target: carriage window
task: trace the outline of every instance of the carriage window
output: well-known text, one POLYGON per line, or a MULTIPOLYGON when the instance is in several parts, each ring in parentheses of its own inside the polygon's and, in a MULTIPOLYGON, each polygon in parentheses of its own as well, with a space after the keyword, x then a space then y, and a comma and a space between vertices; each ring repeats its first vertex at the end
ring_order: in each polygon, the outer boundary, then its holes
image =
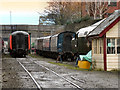
POLYGON ((107 54, 115 54, 115 39, 107 39, 107 54))
POLYGON ((120 38, 118 39, 117 40, 117 54, 120 54, 120 38))

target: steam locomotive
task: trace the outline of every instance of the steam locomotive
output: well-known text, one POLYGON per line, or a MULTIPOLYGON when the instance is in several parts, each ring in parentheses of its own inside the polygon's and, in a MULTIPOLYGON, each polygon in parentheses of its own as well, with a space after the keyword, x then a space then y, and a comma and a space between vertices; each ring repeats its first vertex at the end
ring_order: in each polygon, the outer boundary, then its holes
POLYGON ((30 36, 27 32, 23 31, 16 31, 12 33, 9 38, 8 45, 8 51, 9 51, 11 56, 16 57, 20 56, 21 57, 26 57, 26 56, 28 53, 30 49, 30 36))

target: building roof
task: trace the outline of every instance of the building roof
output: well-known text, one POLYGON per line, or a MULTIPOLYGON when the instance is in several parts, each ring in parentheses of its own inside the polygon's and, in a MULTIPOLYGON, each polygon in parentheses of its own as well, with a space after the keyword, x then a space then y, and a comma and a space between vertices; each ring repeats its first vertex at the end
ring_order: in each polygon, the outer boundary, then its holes
POLYGON ((103 22, 105 19, 104 19, 102 20, 101 20, 90 26, 83 28, 79 29, 76 33, 78 33, 78 37, 86 37, 87 35, 88 33, 89 35, 89 32, 96 28, 99 24, 103 22))
POLYGON ((88 37, 97 36, 101 37, 109 30, 119 21, 120 21, 120 8, 119 10, 115 10, 115 12, 107 18, 100 24, 92 31, 88 34, 88 37))

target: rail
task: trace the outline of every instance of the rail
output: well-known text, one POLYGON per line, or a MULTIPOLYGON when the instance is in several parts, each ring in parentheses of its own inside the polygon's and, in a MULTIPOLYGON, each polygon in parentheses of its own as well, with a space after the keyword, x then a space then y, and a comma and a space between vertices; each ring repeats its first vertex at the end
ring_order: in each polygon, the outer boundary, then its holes
POLYGON ((22 63, 17 60, 18 62, 22 67, 28 74, 36 85, 39 90, 42 90, 42 88, 37 82, 35 79, 27 69, 26 69, 22 63))

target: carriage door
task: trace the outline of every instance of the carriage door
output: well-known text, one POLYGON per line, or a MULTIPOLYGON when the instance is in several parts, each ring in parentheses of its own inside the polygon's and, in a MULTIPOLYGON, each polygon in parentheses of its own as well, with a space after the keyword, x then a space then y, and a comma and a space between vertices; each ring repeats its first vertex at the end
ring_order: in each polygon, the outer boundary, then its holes
POLYGON ((16 38, 17 44, 17 49, 24 49, 25 47, 24 43, 25 41, 25 37, 21 32, 19 35, 18 33, 16 38))
POLYGON ((59 34, 61 35, 58 35, 58 39, 57 46, 57 50, 58 52, 62 52, 63 50, 63 34, 59 34))
POLYGON ((64 37, 64 41, 63 45, 64 51, 71 51, 72 49, 71 43, 72 37, 71 35, 65 35, 64 37))

